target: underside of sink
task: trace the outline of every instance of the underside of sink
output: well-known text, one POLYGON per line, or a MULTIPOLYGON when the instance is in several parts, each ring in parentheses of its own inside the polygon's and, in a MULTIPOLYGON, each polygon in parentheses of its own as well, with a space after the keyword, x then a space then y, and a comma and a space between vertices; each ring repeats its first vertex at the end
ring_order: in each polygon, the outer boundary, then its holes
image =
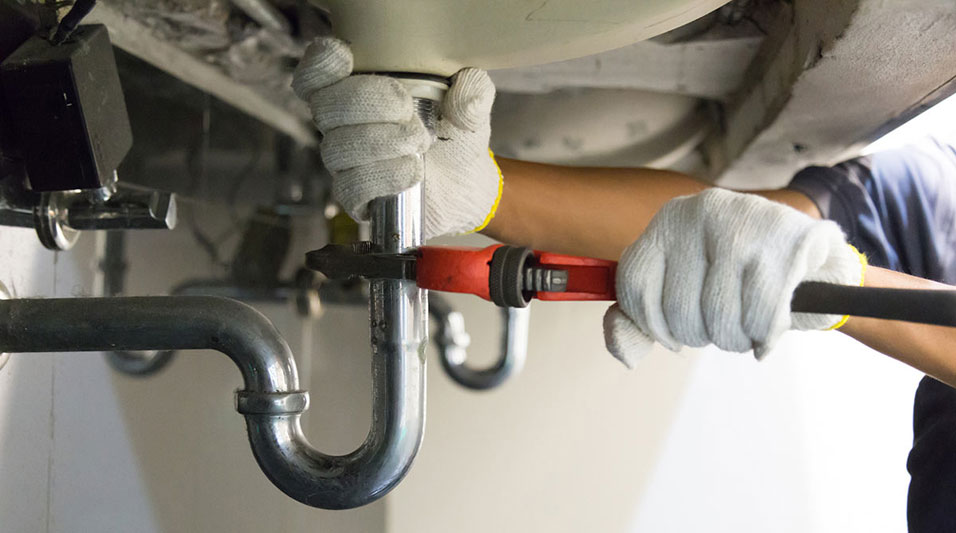
POLYGON ((426 73, 447 76, 466 66, 490 69, 524 66, 574 58, 620 47, 658 35, 699 18, 725 4, 727 0, 612 0, 599 2, 575 0, 420 0, 398 2, 392 0, 311 0, 328 12, 336 35, 351 42, 358 71, 426 73))

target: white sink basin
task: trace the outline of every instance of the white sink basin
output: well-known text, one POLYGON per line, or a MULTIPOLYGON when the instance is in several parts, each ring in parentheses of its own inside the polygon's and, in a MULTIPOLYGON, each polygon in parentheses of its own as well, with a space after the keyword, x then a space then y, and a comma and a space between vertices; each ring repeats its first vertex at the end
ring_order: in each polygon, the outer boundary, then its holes
POLYGON ((330 13, 335 35, 351 42, 356 62, 356 71, 411 72, 447 76, 466 66, 494 69, 544 63, 578 57, 616 48, 660 34, 691 21, 721 6, 727 0, 311 0, 330 13))

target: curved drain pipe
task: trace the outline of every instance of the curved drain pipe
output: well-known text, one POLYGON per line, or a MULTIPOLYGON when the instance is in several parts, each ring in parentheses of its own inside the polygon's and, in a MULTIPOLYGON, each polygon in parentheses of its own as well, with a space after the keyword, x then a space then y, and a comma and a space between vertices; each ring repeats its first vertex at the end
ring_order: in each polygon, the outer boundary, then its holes
MULTIPOLYGON (((300 427, 300 415, 308 406, 308 393, 300 390, 295 362, 288 344, 265 316, 246 304, 219 297, 174 297, 81 298, 69 299, 20 299, 0 301, 0 352, 70 352, 75 351, 212 349, 224 353, 239 367, 245 386, 236 393, 236 410, 245 416, 251 448, 263 472, 281 491, 304 504, 327 509, 345 509, 364 505, 384 495, 403 478, 419 448, 424 428, 424 363, 415 342, 386 349, 383 343, 372 357, 373 415, 370 430, 364 444, 345 456, 324 455, 309 444, 300 427)), ((382 304, 394 301, 384 297, 382 304)))

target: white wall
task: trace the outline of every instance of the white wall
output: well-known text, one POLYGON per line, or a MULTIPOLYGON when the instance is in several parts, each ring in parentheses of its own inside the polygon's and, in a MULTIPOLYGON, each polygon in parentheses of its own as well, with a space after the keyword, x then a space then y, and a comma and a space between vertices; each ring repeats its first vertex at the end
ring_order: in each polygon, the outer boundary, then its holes
POLYGON ((763 363, 709 348, 689 356, 694 361, 689 383, 649 484, 652 488, 636 507, 631 531, 679 532, 703 530, 714 532, 766 531, 785 532, 905 532, 905 508, 908 480, 905 463, 911 442, 912 399, 920 374, 837 333, 794 333, 763 363))
MULTIPOLYGON (((233 411, 231 392, 240 385, 238 372, 224 356, 210 352, 182 354, 162 375, 140 381, 113 374, 98 354, 16 355, 0 373, 0 532, 353 531, 433 532, 539 531, 902 531, 910 412, 916 374, 835 334, 794 334, 764 363, 707 350, 676 355, 658 350, 629 373, 604 352, 599 324, 604 304, 537 304, 533 305, 531 350, 525 371, 499 390, 478 394, 453 386, 430 353, 428 422, 423 450, 410 475, 385 501, 357 511, 325 512, 304 507, 281 494, 260 474, 246 442, 242 418, 233 411)), ((313 353, 298 362, 313 399, 306 430, 311 440, 330 452, 347 452, 362 440, 370 418, 366 311, 330 308, 314 328, 303 328, 288 308, 263 308, 279 324, 298 354, 313 353)), ((30 231, 0 228, 0 279, 19 296, 87 295, 92 288, 93 239, 87 234, 74 251, 55 255, 40 249, 30 231)), ((131 293, 160 293, 181 278, 212 273, 185 231, 142 234, 131 241, 131 293)), ((469 321, 475 360, 489 360, 498 346, 498 314, 490 305, 469 296, 455 299, 469 321)))

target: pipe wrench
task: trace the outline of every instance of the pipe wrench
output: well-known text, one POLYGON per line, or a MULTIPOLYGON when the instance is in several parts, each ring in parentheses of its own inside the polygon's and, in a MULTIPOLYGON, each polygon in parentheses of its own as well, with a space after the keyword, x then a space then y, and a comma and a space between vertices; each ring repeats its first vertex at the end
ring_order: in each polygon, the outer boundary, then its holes
MULTIPOLYGON (((500 244, 482 248, 425 246, 400 254, 379 253, 370 243, 362 242, 351 245, 332 245, 307 253, 306 266, 333 279, 357 278, 414 280, 420 288, 437 291, 472 294, 503 307, 525 307, 534 299, 549 301, 616 301, 615 283, 617 263, 613 261, 565 255, 500 244)), ((848 286, 817 282, 803 282, 795 289, 791 304, 791 311, 881 318, 956 327, 956 291, 898 289, 848 286)))

